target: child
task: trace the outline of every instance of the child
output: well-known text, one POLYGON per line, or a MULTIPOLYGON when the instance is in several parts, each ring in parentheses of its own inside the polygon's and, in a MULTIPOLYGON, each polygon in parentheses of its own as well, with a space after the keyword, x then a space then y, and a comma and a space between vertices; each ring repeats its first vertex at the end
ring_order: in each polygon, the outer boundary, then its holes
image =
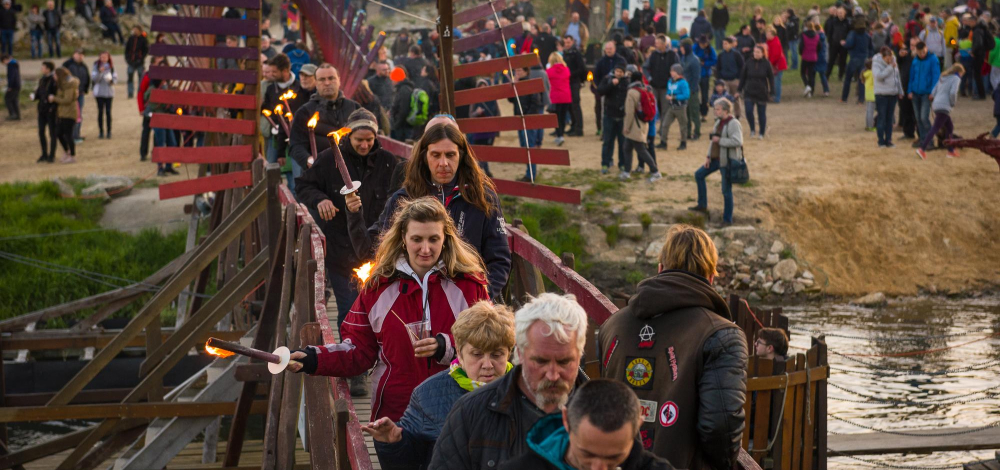
POLYGON ((876 108, 875 104, 874 79, 872 69, 873 59, 867 59, 865 63, 865 68, 861 75, 864 85, 865 93, 866 115, 866 131, 875 131, 875 112, 876 108))
MULTIPOLYGON (((972 33, 970 32, 967 38, 960 39, 958 43, 959 47, 959 52, 960 64, 967 69, 972 67, 973 60, 971 52, 972 48, 972 33)), ((966 77, 961 80, 960 94, 964 97, 969 95, 973 95, 974 91, 971 77, 966 77)))
POLYGON ((685 150, 687 138, 686 130, 687 120, 687 103, 690 96, 690 89, 688 84, 683 75, 683 68, 681 64, 673 64, 670 71, 671 77, 667 85, 666 96, 666 100, 668 108, 665 117, 663 132, 661 138, 663 142, 667 142, 669 130, 673 122, 677 120, 679 124, 679 130, 681 143, 677 150, 685 150))
POLYGON ((727 92, 726 88, 726 84, 721 80, 717 80, 715 83, 714 91, 709 100, 709 107, 714 108, 715 103, 718 99, 723 98, 727 99, 731 102, 735 102, 734 98, 727 92))
MULTIPOLYGON (((950 114, 957 101, 958 91, 966 69, 960 64, 954 64, 942 73, 940 78, 929 96, 932 102, 931 108, 935 115, 934 122, 929 132, 924 137, 920 146, 916 151, 917 155, 922 159, 926 160, 926 149, 930 144, 939 131, 943 130, 947 139, 953 137, 953 125, 950 114)), ((949 146, 947 156, 951 158, 958 158, 958 153, 954 148, 949 146)))

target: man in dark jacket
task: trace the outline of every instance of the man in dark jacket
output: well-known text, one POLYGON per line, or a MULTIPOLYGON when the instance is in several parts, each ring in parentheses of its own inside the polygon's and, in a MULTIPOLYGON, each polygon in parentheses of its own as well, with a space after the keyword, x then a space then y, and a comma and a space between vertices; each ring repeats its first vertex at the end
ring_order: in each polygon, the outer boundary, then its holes
POLYGON ((784 52, 789 62, 789 68, 794 70, 799 68, 799 56, 798 45, 801 26, 800 20, 795 14, 793 9, 789 8, 782 14, 785 20, 785 31, 788 47, 784 52))
POLYGON ((623 383, 607 379, 595 379, 580 385, 560 415, 555 414, 544 417, 536 423, 526 437, 530 451, 520 457, 504 463, 499 470, 564 470, 568 469, 589 470, 598 465, 602 468, 614 467, 621 470, 672 470, 674 466, 644 449, 641 442, 636 442, 643 416, 636 394, 623 383))
POLYGON ((641 9, 637 7, 632 15, 634 23, 637 23, 636 33, 633 34, 634 37, 639 37, 639 28, 652 32, 654 28, 654 23, 653 19, 655 15, 655 11, 651 8, 649 0, 643 0, 641 9))
POLYGON ((532 41, 533 48, 537 50, 542 67, 545 67, 548 63, 549 56, 558 49, 557 43, 559 39, 551 34, 551 26, 545 23, 543 23, 538 26, 539 32, 532 41))
POLYGON ((841 42, 846 40, 848 35, 851 30, 851 21, 846 15, 846 11, 843 6, 835 8, 835 14, 830 16, 826 21, 824 27, 824 31, 827 36, 829 47, 829 52, 827 74, 828 79, 832 75, 832 71, 835 65, 839 68, 839 78, 843 80, 846 72, 847 50, 841 42))
POLYGON ((99 15, 102 25, 105 30, 105 37, 109 38, 114 42, 118 44, 124 44, 124 39, 118 20, 118 14, 111 0, 105 0, 104 5, 100 8, 99 15))
POLYGON ((700 136, 700 91, 699 86, 702 70, 701 62, 696 55, 693 48, 693 41, 689 38, 685 38, 681 43, 681 64, 684 70, 684 76, 690 87, 690 97, 688 101, 688 128, 686 131, 691 140, 697 140, 700 136))
POLYGON ((572 124, 571 129, 565 134, 569 136, 583 136, 583 120, 580 96, 580 91, 582 84, 586 82, 588 70, 582 54, 579 49, 575 46, 575 39, 571 36, 567 35, 563 37, 563 57, 570 72, 570 83, 571 101, 570 112, 572 124))
POLYGON ((57 103, 47 101, 50 95, 56 95, 58 90, 54 74, 55 66, 51 61, 44 61, 41 66, 42 75, 38 82, 37 88, 33 94, 32 99, 38 102, 37 107, 38 129, 39 139, 42 149, 42 153, 37 162, 53 163, 57 144, 56 133, 56 117, 57 103), (48 141, 45 135, 48 130, 48 141))
MULTIPOLYGON (((78 106, 78 110, 82 117, 85 101, 85 96, 89 91, 91 87, 91 81, 89 68, 84 62, 84 53, 83 49, 77 49, 70 58, 63 63, 63 67, 67 68, 73 76, 77 78, 79 82, 78 106)), ((74 132, 73 137, 77 144, 84 140, 80 132, 82 123, 82 119, 74 125, 74 132)))
POLYGON ((607 174, 612 164, 616 139, 618 151, 618 166, 620 171, 625 172, 624 159, 624 108, 628 90, 629 80, 625 75, 626 66, 621 64, 615 66, 612 74, 603 77, 597 89, 597 94, 602 97, 603 105, 603 127, 601 160, 602 174, 607 174))
POLYGON ((858 103, 864 103, 864 81, 860 76, 864 69, 865 61, 873 54, 872 47, 873 49, 871 38, 864 28, 862 23, 861 28, 855 29, 849 33, 846 39, 840 43, 847 51, 849 56, 849 60, 843 85, 841 101, 846 103, 850 92, 851 82, 858 81, 858 103))
POLYGON ((640 283, 628 305, 605 322, 599 332, 598 345, 603 377, 624 381, 635 390, 644 409, 650 409, 641 427, 653 453, 682 468, 729 470, 735 464, 744 427, 744 412, 748 350, 744 333, 733 323, 727 303, 712 287, 718 255, 713 242, 704 231, 687 225, 675 225, 669 232, 660 256, 659 274, 640 283))
POLYGON ((711 23, 715 40, 715 46, 717 50, 722 49, 722 40, 728 36, 726 29, 730 20, 728 8, 724 0, 717 0, 712 10, 711 17, 711 23))
POLYGON ((368 79, 369 88, 378 100, 383 109, 388 110, 392 107, 394 92, 394 86, 392 81, 389 76, 390 72, 387 62, 380 62, 376 64, 374 75, 368 79))
POLYGON ((617 47, 614 41, 606 41, 603 47, 603 56, 599 59, 595 65, 593 73, 593 80, 591 83, 591 90, 595 96, 595 105, 594 109, 598 134, 601 135, 603 123, 602 113, 603 109, 602 100, 602 96, 597 90, 603 79, 610 75, 617 66, 625 67, 626 63, 623 57, 617 53, 617 47))
POLYGON ((125 56, 128 78, 127 83, 128 97, 131 99, 134 95, 134 89, 133 74, 137 77, 136 82, 141 82, 144 71, 145 61, 149 51, 149 44, 145 33, 140 25, 137 25, 132 28, 132 33, 128 39, 125 46, 125 56))
POLYGON ((545 293, 532 300, 518 311, 515 317, 516 344, 521 363, 498 379, 459 399, 451 411, 435 446, 430 468, 437 470, 457 470, 490 469, 528 452, 529 448, 526 437, 534 424, 547 415, 558 413, 561 406, 567 402, 570 394, 588 379, 579 368, 586 341, 587 314, 572 297, 545 293))
POLYGON ((411 96, 414 90, 414 83, 407 74, 406 79, 396 83, 393 101, 389 110, 391 126, 391 135, 394 140, 404 141, 414 138, 414 128, 407 121, 407 117, 409 113, 411 96))
MULTIPOLYGON (((738 95, 739 83, 739 78, 745 62, 744 56, 736 50, 736 38, 726 38, 723 44, 722 52, 718 53, 715 74, 717 84, 720 81, 724 84, 728 93, 735 97, 738 95)), ((737 120, 741 117, 742 99, 738 96, 734 101, 734 115, 737 120)))
POLYGON ((352 112, 360 107, 357 103, 345 97, 340 89, 340 81, 338 72, 332 65, 325 63, 318 67, 316 74, 317 92, 294 114, 289 142, 290 148, 288 156, 304 169, 308 168, 312 165, 314 157, 311 153, 309 134, 311 132, 315 135, 316 151, 321 152, 329 148, 330 144, 326 137, 330 132, 338 130, 348 123, 348 119, 352 112), (318 121, 314 129, 310 129, 307 125, 312 116, 318 112, 318 121))
POLYGON ((973 100, 986 100, 986 92, 984 86, 982 70, 987 57, 995 46, 995 42, 993 37, 986 25, 986 19, 981 17, 977 20, 975 25, 972 30, 972 66, 971 70, 967 71, 970 75, 975 86, 976 93, 973 97, 973 100))
POLYGON ((666 100, 667 83, 670 77, 670 70, 672 66, 680 61, 677 52, 669 48, 670 42, 665 34, 657 34, 655 41, 655 49, 648 57, 643 66, 643 71, 656 96, 661 128, 659 132, 661 139, 657 148, 666 149, 666 143, 663 137, 666 133, 665 124, 665 117, 669 105, 666 100))
POLYGON ((61 57, 60 35, 62 20, 60 12, 56 10, 54 1, 50 0, 46 3, 46 8, 42 13, 44 20, 44 28, 49 57, 61 57))
POLYGON ((4 54, 13 55, 14 34, 17 28, 17 13, 20 9, 20 5, 14 6, 11 0, 3 0, 0 6, 0 54, 4 54))
POLYGON ((4 97, 5 103, 8 113, 7 120, 15 121, 20 119, 20 112, 19 95, 21 90, 22 84, 20 69, 20 64, 9 54, 5 53, 0 56, 0 62, 6 66, 7 77, 7 85, 4 97))
POLYGON ((706 13, 704 10, 699 10, 697 15, 690 28, 689 37, 698 42, 702 36, 711 39, 712 35, 712 24, 708 21, 706 13))
MULTIPOLYGON (((280 97, 289 90, 295 94, 295 98, 287 100, 288 108, 282 112, 295 113, 309 98, 301 88, 296 76, 291 70, 291 62, 285 54, 277 54, 265 63, 272 68, 272 80, 269 80, 265 88, 261 102, 261 110, 274 110, 279 103, 284 108, 284 104, 280 97)), ((284 167, 286 145, 280 145, 287 137, 283 129, 279 124, 277 134, 273 134, 269 131, 263 135, 267 144, 267 161, 275 162, 284 167)), ((293 169, 292 173, 295 177, 302 173, 301 169, 297 172, 293 169)), ((294 182, 290 187, 294 191, 294 182)), ((281 118, 275 116, 275 120, 281 118)))

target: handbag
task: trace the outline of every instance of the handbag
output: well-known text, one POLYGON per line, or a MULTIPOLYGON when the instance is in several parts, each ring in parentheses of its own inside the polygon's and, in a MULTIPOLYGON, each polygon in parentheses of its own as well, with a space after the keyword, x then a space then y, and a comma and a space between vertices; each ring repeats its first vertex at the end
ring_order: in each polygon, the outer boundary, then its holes
POLYGON ((738 160, 730 158, 728 164, 729 179, 731 184, 744 184, 748 182, 750 178, 749 170, 746 161, 746 157, 741 146, 741 153, 744 157, 742 159, 738 160))

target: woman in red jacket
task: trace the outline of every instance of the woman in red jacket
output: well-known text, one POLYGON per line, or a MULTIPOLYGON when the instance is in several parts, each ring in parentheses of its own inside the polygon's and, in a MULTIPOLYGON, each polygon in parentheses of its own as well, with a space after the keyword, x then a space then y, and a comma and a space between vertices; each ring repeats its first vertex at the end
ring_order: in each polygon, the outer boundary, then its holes
POLYGON ((772 66, 774 73, 774 102, 779 104, 781 97, 781 81, 783 73, 788 67, 782 46, 776 30, 773 26, 768 26, 765 30, 767 49, 768 47, 768 59, 772 66))
POLYGON ((477 252, 457 234, 454 223, 442 203, 431 196, 402 203, 391 226, 384 234, 376 253, 371 274, 363 283, 358 297, 340 328, 341 343, 310 347, 293 353, 290 358, 298 362, 289 365, 289 370, 324 376, 351 377, 363 374, 373 367, 372 420, 384 417, 399 421, 415 387, 433 374, 447 369, 455 356, 455 344, 450 330, 459 313, 481 300, 488 300, 485 266, 477 252), (413 332, 406 324, 428 322, 422 332, 413 332))
POLYGON ((565 121, 570 109, 572 100, 570 86, 570 72, 560 52, 556 51, 551 53, 548 59, 548 67, 546 71, 550 85, 550 101, 554 105, 558 120, 555 142, 559 147, 564 143, 564 136, 565 121))

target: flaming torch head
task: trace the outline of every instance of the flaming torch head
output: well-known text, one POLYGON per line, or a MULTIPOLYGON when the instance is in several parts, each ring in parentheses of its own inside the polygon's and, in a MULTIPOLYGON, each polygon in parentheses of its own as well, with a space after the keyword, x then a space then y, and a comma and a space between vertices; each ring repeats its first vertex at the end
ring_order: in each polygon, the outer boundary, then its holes
POLYGON ((264 109, 260 112, 266 117, 270 117, 272 113, 268 110, 267 109, 264 109))
POLYGON ((314 113, 314 114, 309 120, 307 123, 307 127, 314 130, 318 122, 319 117, 319 113, 318 111, 314 113))
POLYGON ((208 342, 206 342, 205 349, 206 352, 211 355, 222 358, 233 356, 235 353, 222 349, 217 348, 210 346, 208 342))
POLYGON ((285 114, 286 119, 290 122, 291 122, 293 117, 292 113, 289 112, 285 114))
POLYGON ((362 283, 366 282, 366 280, 370 277, 372 268, 372 262, 367 262, 358 268, 354 268, 353 270, 362 283))
POLYGON ((588 82, 592 82, 593 80, 593 72, 591 71, 589 71, 587 75, 587 80, 588 82))
POLYGON ((182 108, 177 108, 176 110, 176 114, 179 115, 183 115, 183 111, 182 108))
POLYGON ((343 137, 351 133, 353 131, 347 127, 342 128, 331 132, 326 136, 335 144, 333 145, 338 145, 343 137))
POLYGON ((274 114, 280 115, 284 114, 282 113, 283 105, 279 103, 279 104, 276 105, 274 109, 274 114))

